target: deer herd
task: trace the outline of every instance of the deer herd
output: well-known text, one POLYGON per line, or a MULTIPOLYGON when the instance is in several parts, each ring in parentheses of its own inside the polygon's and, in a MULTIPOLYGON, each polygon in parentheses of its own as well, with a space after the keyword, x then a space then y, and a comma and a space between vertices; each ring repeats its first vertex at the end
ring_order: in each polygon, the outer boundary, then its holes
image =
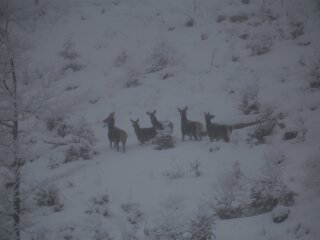
MULTIPOLYGON (((201 140, 203 136, 208 136, 211 142, 214 140, 222 140, 228 143, 230 139, 229 137, 233 129, 237 129, 242 128, 253 125, 259 123, 259 121, 248 123, 239 124, 233 125, 228 125, 212 123, 211 121, 215 116, 208 112, 204 114, 205 121, 206 125, 206 131, 204 131, 202 123, 196 121, 188 120, 187 115, 188 106, 187 106, 182 109, 178 108, 178 112, 180 113, 181 123, 181 127, 182 141, 185 141, 185 136, 189 136, 189 140, 201 140)), ((173 131, 173 123, 170 121, 159 121, 156 116, 156 109, 152 112, 146 112, 150 119, 152 127, 146 128, 141 128, 139 124, 139 118, 135 120, 130 119, 131 122, 138 140, 142 144, 155 138, 160 131, 166 131, 171 135, 173 131)), ((107 118, 103 120, 104 127, 108 127, 108 137, 110 145, 110 148, 115 147, 117 151, 121 150, 119 144, 122 143, 122 151, 125 152, 127 148, 125 148, 127 137, 127 133, 123 130, 115 126, 115 121, 114 112, 111 112, 107 118)))

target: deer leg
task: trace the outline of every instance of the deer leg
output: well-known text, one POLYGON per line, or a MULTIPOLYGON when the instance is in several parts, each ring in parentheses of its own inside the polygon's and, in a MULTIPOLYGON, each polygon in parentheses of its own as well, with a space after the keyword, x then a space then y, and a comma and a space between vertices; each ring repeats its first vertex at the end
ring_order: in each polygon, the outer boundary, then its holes
POLYGON ((117 151, 118 153, 119 151, 119 143, 114 144, 116 145, 117 151))

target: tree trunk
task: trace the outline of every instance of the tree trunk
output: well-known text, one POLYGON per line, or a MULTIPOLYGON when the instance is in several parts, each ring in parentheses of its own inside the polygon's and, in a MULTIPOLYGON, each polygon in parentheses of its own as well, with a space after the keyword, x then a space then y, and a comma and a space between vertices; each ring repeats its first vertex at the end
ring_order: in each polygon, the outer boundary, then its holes
POLYGON ((13 113, 14 111, 13 118, 13 126, 12 130, 13 144, 13 159, 14 177, 13 200, 13 204, 14 212, 13 216, 14 226, 14 232, 15 240, 20 240, 20 225, 21 203, 20 191, 21 175, 21 160, 19 156, 19 129, 18 110, 17 87, 17 80, 16 78, 14 61, 12 58, 10 60, 11 72, 13 84, 13 113))

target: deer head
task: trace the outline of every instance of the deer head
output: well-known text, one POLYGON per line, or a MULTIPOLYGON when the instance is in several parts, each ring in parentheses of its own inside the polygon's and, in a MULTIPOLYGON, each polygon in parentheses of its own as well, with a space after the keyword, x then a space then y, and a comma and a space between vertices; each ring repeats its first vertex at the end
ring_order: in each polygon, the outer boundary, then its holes
POLYGON ((132 122, 132 126, 136 129, 139 129, 140 128, 139 123, 139 117, 136 121, 131 119, 129 120, 132 122))
POLYGON ((186 119, 187 119, 187 112, 188 108, 186 105, 186 107, 182 109, 178 108, 177 108, 180 113, 181 117, 181 118, 186 119))
POLYGON ((113 112, 111 113, 110 113, 108 117, 105 119, 103 121, 104 126, 102 127, 111 126, 109 125, 114 125, 115 119, 114 120, 114 115, 115 113, 113 112))

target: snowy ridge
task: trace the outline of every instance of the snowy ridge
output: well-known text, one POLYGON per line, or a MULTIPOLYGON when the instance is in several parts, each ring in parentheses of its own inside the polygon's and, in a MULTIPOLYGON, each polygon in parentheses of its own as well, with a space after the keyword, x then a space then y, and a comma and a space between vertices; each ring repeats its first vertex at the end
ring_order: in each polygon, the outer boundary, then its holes
MULTIPOLYGON (((312 61, 320 60, 320 7, 317 1, 281 0, 241 1, 127 0, 99 1, 57 0, 46 9, 46 14, 34 22, 35 31, 24 35, 35 45, 28 51, 29 65, 43 73, 44 81, 49 79, 53 90, 52 105, 41 118, 36 130, 32 135, 37 141, 33 149, 35 157, 24 166, 25 184, 37 189, 54 187, 63 206, 40 206, 34 194, 27 202, 28 210, 24 216, 26 228, 22 239, 126 239, 195 239, 210 239, 198 236, 189 223, 199 215, 209 223, 208 230, 213 238, 233 240, 246 239, 292 239, 315 240, 320 237, 319 186, 320 129, 318 125, 320 117, 320 87, 312 88, 309 83, 312 61), (205 126, 204 111, 215 115, 211 122, 230 125, 262 120, 273 126, 273 130, 262 139, 255 138, 256 130, 261 124, 234 130, 230 136, 230 143, 211 141, 206 136, 201 141, 181 140, 180 115, 177 108, 188 106, 187 119, 201 122, 205 126), (158 119, 173 122, 174 148, 157 151, 154 144, 139 144, 130 120, 139 118, 140 127, 152 127, 147 112, 155 109, 158 119), (286 205, 290 211, 287 220, 278 224, 273 222, 271 209, 264 211, 251 209, 253 189, 257 190, 262 180, 274 182, 279 205, 286 205), (111 112, 115 112, 115 125, 128 133, 126 154, 109 148, 107 131, 102 122, 111 112), (241 213, 227 217, 217 214, 223 197, 230 201, 229 209, 238 209, 241 213), (75 149, 91 146, 77 160, 72 157, 71 144, 75 149), (297 133, 292 139, 283 139, 286 132, 297 133), (76 57, 67 59, 66 51, 76 53, 76 57), (290 198, 292 192, 294 201, 280 199, 283 194, 290 198), (48 119, 55 119, 54 127, 48 128, 48 119), (57 132, 66 123, 66 133, 57 132), (63 116, 63 120, 56 120, 57 115, 63 116)), ((207 233, 203 224, 200 233, 207 233)))

